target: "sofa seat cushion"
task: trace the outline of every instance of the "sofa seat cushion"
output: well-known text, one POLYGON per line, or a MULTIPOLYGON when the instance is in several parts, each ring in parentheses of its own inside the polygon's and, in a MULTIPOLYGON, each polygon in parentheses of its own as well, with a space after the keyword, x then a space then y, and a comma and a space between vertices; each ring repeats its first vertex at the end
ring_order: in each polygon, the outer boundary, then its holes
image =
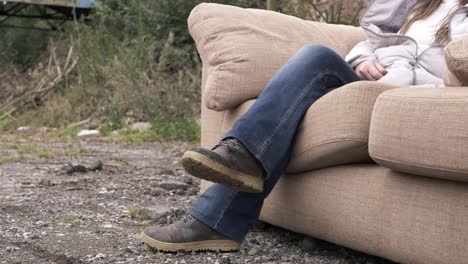
POLYGON ((468 86, 468 36, 460 39, 452 41, 445 49, 445 56, 447 67, 444 75, 444 79, 446 86, 468 86))
POLYGON ((299 49, 308 44, 321 44, 331 48, 344 57, 358 42, 366 39, 362 29, 353 26, 335 25, 308 21, 275 12, 256 9, 246 9, 232 6, 208 3, 203 3, 194 8, 188 20, 190 32, 195 42, 207 74, 206 82, 202 94, 204 102, 209 109, 220 111, 234 108, 246 101, 257 97, 277 70, 289 60, 299 49))
MULTIPOLYGON (((321 98, 310 107, 298 129, 294 146, 288 169, 291 174, 335 165, 353 163, 368 163, 372 161, 368 153, 368 138, 371 115, 375 100, 382 92, 395 87, 374 82, 363 82, 352 83, 330 92, 321 98)), ((225 111, 222 125, 207 123, 211 126, 216 126, 221 129, 220 135, 226 133, 239 117, 248 110, 255 100, 250 100, 234 110, 225 111)), ((205 131, 217 128, 204 127, 205 131)))
POLYGON ((424 176, 468 182, 468 88, 401 88, 384 92, 376 101, 371 123, 369 149, 371 157, 379 164, 398 171, 424 176))

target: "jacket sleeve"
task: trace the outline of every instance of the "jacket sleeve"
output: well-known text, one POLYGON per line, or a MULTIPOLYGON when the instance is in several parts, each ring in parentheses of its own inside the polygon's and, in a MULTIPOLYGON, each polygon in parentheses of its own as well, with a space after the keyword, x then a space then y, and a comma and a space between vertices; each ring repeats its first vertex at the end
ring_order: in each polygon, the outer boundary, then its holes
POLYGON ((459 38, 468 37, 468 5, 466 5, 463 10, 460 10, 461 12, 453 17, 450 24, 450 36, 452 40, 459 39, 459 38))
POLYGON ((368 40, 359 43, 353 48, 345 58, 346 61, 354 68, 355 68, 362 62, 368 60, 376 60, 376 58, 374 54, 375 49, 375 45, 373 44, 368 40))

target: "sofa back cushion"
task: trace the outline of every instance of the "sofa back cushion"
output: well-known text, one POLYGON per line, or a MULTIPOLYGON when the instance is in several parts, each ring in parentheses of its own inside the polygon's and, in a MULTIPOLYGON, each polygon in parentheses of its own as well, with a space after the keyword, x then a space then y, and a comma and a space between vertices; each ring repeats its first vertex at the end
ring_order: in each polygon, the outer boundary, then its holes
POLYGON ((377 100, 373 112, 370 130, 369 149, 371 157, 379 164, 401 172, 417 175, 468 182, 468 88, 400 88, 384 92, 377 100))
POLYGON ((446 64, 447 64, 446 70, 444 74, 444 81, 447 86, 457 87, 458 86, 468 86, 468 36, 460 39, 452 41, 446 48, 445 51, 446 64))
POLYGON ((190 33, 195 41, 200 55, 207 73, 207 77, 203 93, 205 103, 209 109, 220 111, 232 108, 250 99, 256 98, 277 70, 302 47, 307 44, 321 44, 331 48, 344 57, 357 43, 365 38, 363 31, 356 27, 340 25, 332 25, 308 21, 278 13, 264 10, 248 9, 218 4, 204 3, 194 8, 188 20, 190 33))

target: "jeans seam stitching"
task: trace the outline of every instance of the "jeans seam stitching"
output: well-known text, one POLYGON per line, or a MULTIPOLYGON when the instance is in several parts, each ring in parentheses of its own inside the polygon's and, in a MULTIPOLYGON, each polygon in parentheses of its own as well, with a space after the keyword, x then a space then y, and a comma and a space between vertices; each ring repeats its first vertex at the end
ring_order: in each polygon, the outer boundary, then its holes
POLYGON ((286 122, 291 116, 294 111, 293 111, 303 99, 309 92, 311 87, 321 78, 323 77, 323 75, 318 78, 314 78, 306 87, 306 88, 294 103, 283 116, 280 120, 279 124, 276 127, 273 131, 273 132, 263 143, 258 154, 258 158, 261 159, 266 151, 268 144, 269 146, 271 140, 279 131, 286 123, 286 122))
POLYGON ((292 109, 296 109, 298 104, 299 104, 310 91, 310 89, 317 81, 326 76, 331 75, 339 79, 341 83, 343 83, 343 79, 338 73, 333 71, 329 71, 329 72, 324 73, 313 79, 311 83, 306 86, 307 87, 304 92, 300 95, 293 105, 288 110, 285 115, 281 118, 279 125, 275 128, 273 133, 266 139, 260 148, 260 149, 259 153, 255 155, 258 159, 262 159, 263 156, 266 151, 270 141, 286 123, 287 119, 289 119, 293 112, 292 109))
POLYGON ((216 221, 213 227, 214 228, 216 229, 224 216, 224 215, 226 211, 229 207, 231 205, 232 201, 234 198, 238 193, 239 192, 235 192, 229 199, 229 201, 225 207, 223 209, 219 215, 219 216, 216 221))

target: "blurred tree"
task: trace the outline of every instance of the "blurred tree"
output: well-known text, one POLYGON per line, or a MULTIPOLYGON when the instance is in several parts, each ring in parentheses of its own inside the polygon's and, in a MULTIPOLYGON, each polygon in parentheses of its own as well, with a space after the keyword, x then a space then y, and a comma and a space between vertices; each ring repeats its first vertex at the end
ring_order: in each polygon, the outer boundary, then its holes
POLYGON ((270 10, 276 11, 277 9, 277 0, 267 0, 267 9, 270 10))

